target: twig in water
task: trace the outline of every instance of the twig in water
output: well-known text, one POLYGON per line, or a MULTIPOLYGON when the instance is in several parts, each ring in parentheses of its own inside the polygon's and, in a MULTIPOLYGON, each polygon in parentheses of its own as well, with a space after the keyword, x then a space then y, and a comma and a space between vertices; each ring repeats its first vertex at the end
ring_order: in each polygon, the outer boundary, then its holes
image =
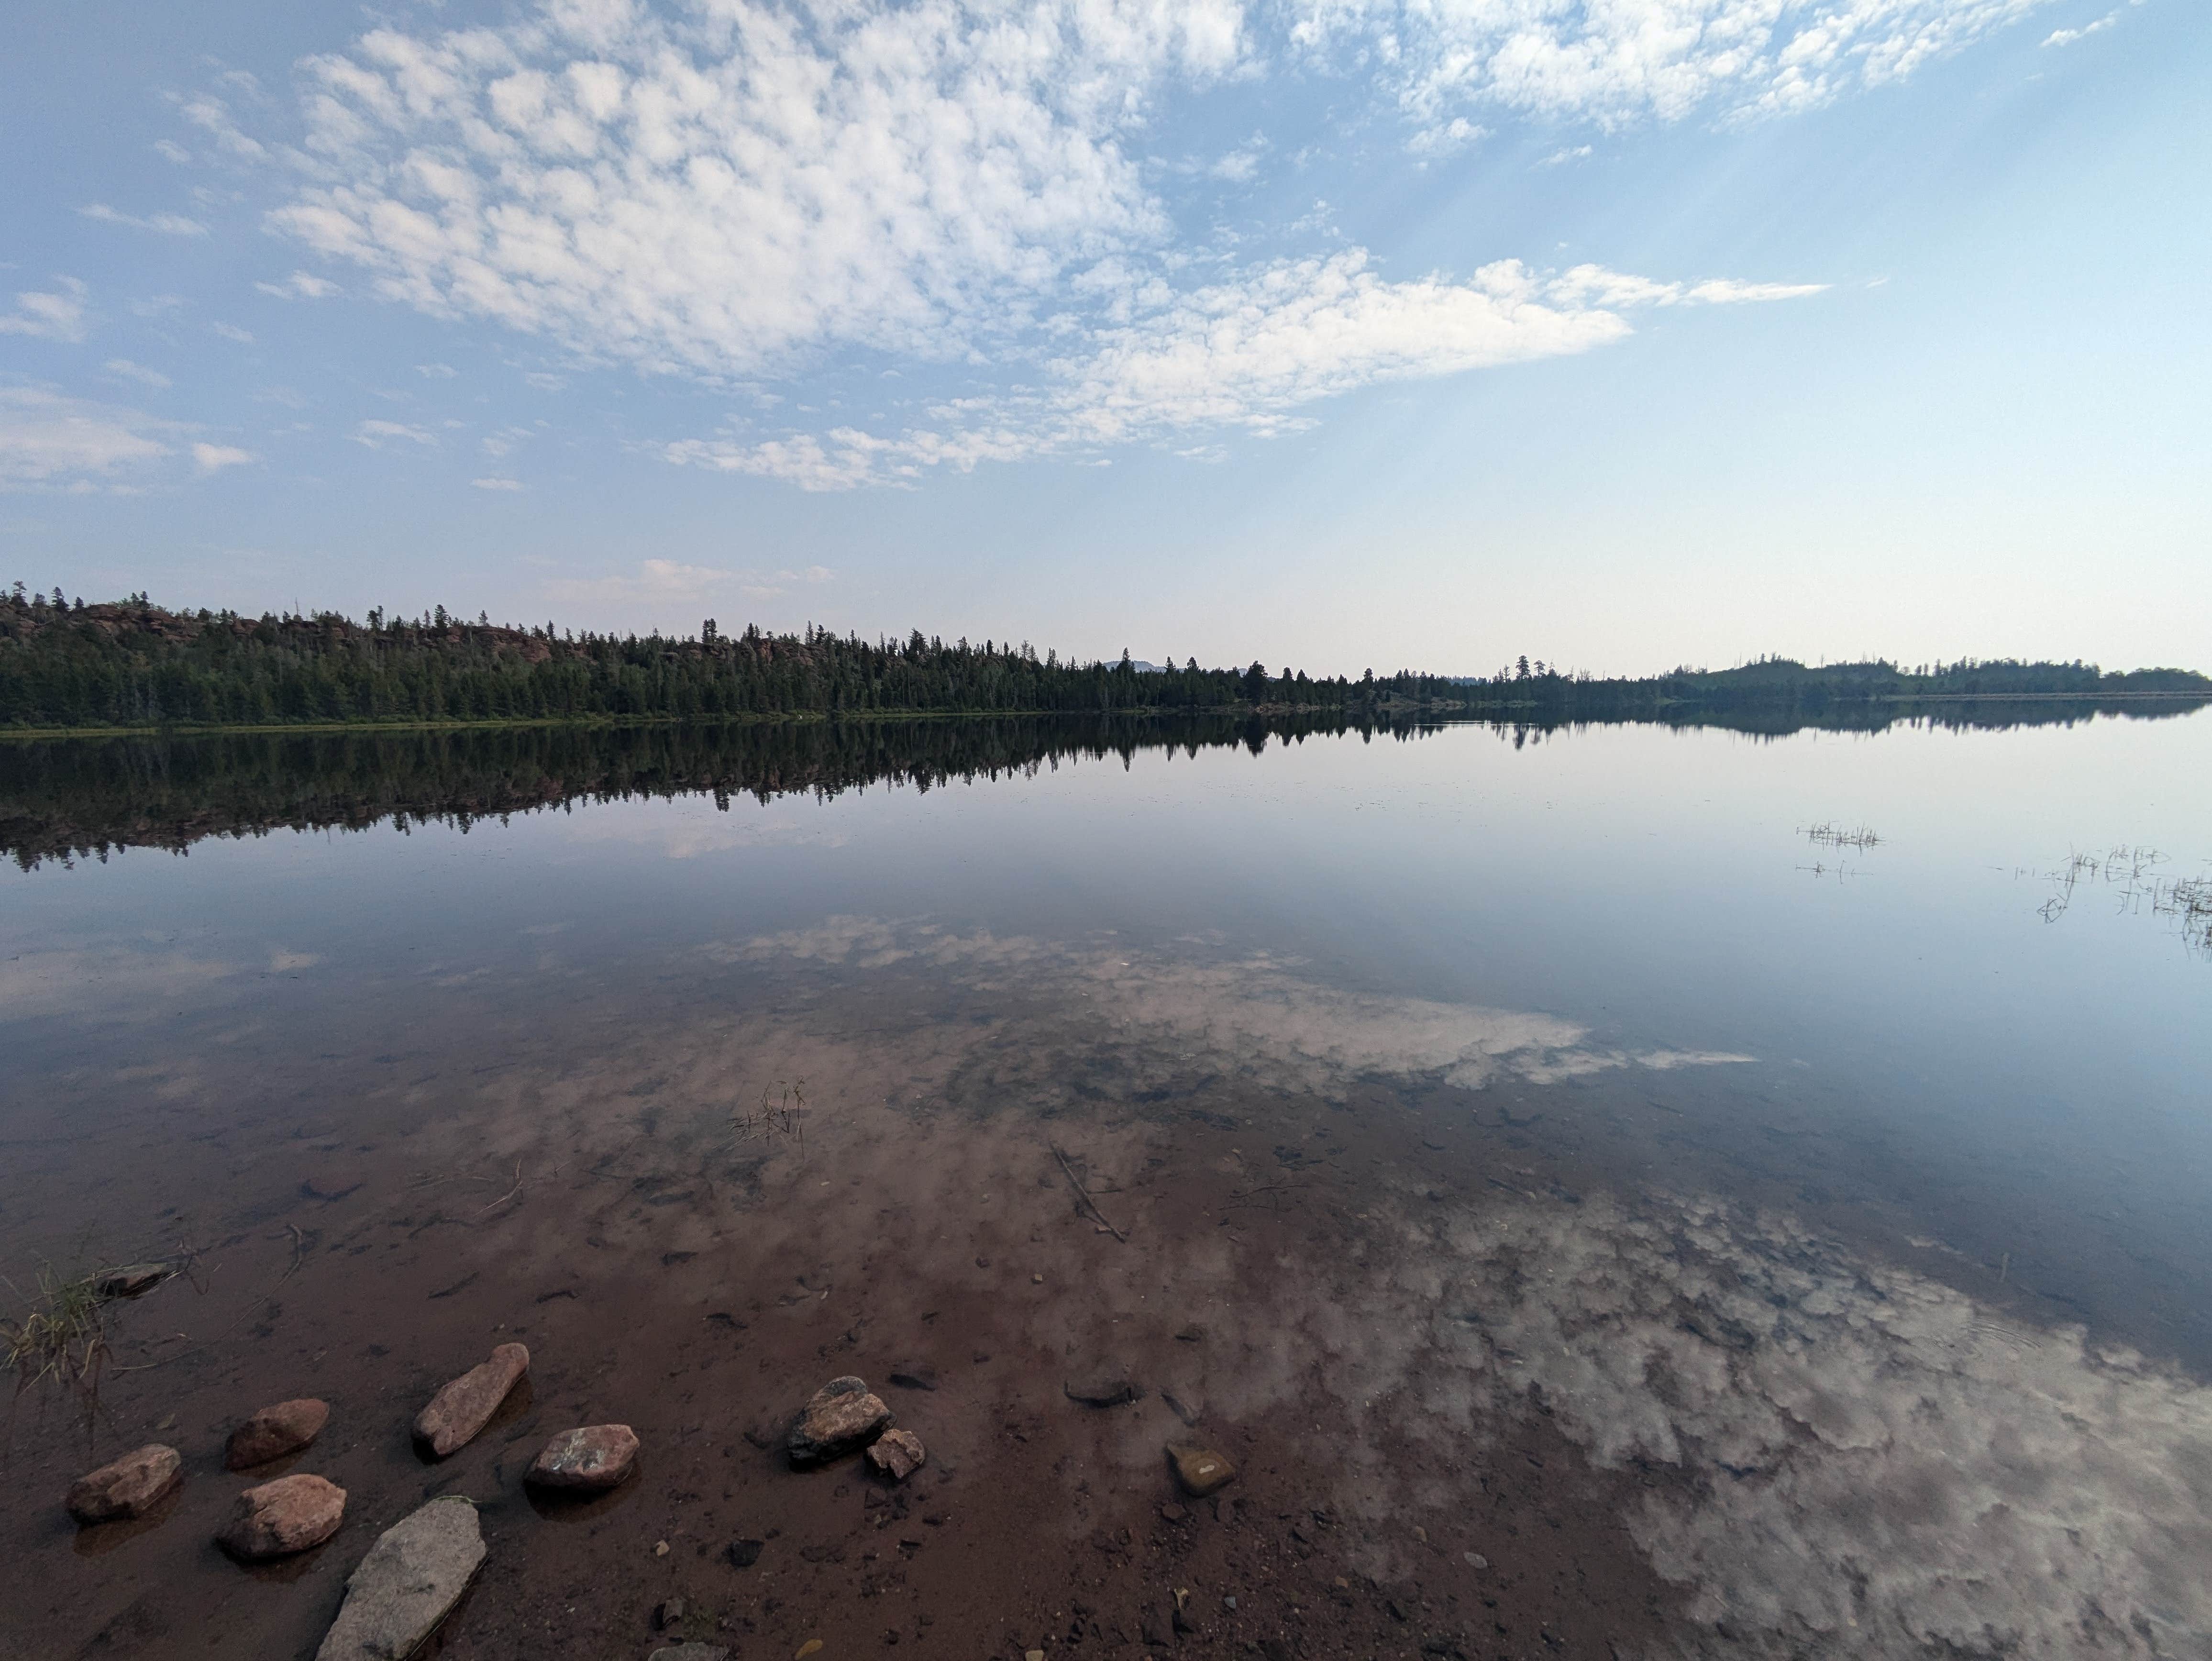
POLYGON ((1066 1156, 1056 1145, 1048 1143, 1067 1178, 1084 1205, 1093 1217, 1121 1242, 1126 1244, 1128 1237, 1104 1216, 1075 1172, 1066 1156))
POLYGON ((520 1195, 522 1190, 522 1161, 518 1158, 514 1171, 514 1186, 505 1194, 480 1210, 476 1215, 480 1217, 520 1195))

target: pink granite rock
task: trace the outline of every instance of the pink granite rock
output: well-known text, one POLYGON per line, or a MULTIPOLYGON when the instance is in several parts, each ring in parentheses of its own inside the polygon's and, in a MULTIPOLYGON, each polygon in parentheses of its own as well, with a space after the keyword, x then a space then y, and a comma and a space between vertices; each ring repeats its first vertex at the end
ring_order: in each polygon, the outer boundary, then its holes
POLYGON ((795 1469, 823 1464, 866 1445, 892 1422, 890 1409, 858 1377, 847 1376, 833 1379, 811 1396, 786 1438, 789 1462, 795 1469))
POLYGON ((581 1492, 599 1492, 617 1487, 630 1475, 640 1447, 639 1439, 628 1425, 609 1424, 569 1430, 554 1437, 545 1446, 526 1474, 526 1482, 541 1488, 581 1492))
POLYGON ((418 1415, 413 1427, 415 1437, 440 1457, 451 1455, 478 1434, 529 1366, 529 1353, 523 1344, 512 1342, 499 1345, 487 1361, 445 1385, 418 1415))
POLYGON ((330 1538, 343 1524, 346 1492, 319 1475, 296 1474, 247 1489, 240 1494, 231 1519, 216 1538, 233 1555, 250 1561, 264 1561, 302 1552, 330 1538))
POLYGON ((330 1411, 327 1402, 315 1398, 299 1398, 261 1409, 241 1423, 232 1434, 226 1452, 226 1469, 240 1471, 296 1452, 311 1444, 326 1424, 330 1411))
POLYGON ((892 1429, 884 1432, 866 1450, 866 1458, 871 1466, 879 1474, 895 1482, 902 1481, 926 1463, 927 1454, 921 1439, 909 1430, 892 1429))
POLYGON ((181 1456, 176 1449, 164 1445, 148 1445, 125 1455, 108 1464, 78 1478, 70 1489, 65 1503, 69 1514, 81 1524, 91 1524, 142 1516, 181 1482, 181 1456))

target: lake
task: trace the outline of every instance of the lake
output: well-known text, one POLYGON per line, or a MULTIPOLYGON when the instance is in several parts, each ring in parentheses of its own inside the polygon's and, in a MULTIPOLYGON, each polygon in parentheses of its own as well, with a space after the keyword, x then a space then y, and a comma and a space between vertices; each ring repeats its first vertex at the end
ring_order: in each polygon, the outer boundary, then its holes
POLYGON ((995 722, 105 741, 0 746, 1 1262, 20 1313, 41 1275, 160 1259, 183 1272, 109 1314, 96 1405, 45 1382, 16 1396, 0 1505, 0 1654, 311 1655, 374 1532, 441 1492, 478 1501, 490 1557, 441 1640, 447 1656, 646 1655, 665 1599, 685 1603, 668 1629, 756 1657, 871 1653, 1377 1657, 2212 1654, 2212 714, 2020 709, 1858 731, 995 722), (255 1407, 305 1395, 331 1402, 331 1428, 297 1463, 349 1490, 344 1530, 281 1570, 239 1568, 210 1543, 243 1480, 222 1470, 222 1438, 255 1407), (860 1375, 929 1450, 906 1484, 786 1466, 783 1427, 819 1384, 860 1375), (442 1463, 417 1457, 406 1427, 438 1385, 519 1338, 532 1371, 486 1433, 442 1463), (157 1517, 77 1531, 58 1502, 77 1472, 149 1440, 184 1451, 184 1488, 157 1517), (520 1480, 554 1431, 610 1420, 637 1428, 641 1475, 605 1498, 558 1505, 520 1480), (1179 1494, 1163 1449, 1202 1440, 1239 1468, 1217 1500, 1179 1494), (1073 1399, 1103 1372, 1139 1393, 1109 1408, 1073 1399))

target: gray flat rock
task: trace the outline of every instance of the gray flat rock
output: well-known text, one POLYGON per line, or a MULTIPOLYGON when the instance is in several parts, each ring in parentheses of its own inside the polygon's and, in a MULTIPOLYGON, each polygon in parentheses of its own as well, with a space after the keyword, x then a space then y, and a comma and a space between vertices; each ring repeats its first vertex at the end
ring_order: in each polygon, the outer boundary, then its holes
POLYGON ((446 1496, 431 1501, 390 1528, 379 1538, 349 1579, 343 1604, 316 1654, 316 1661, 404 1661, 425 1643, 461 1597, 486 1555, 475 1505, 463 1497, 446 1496))
POLYGON ((724 1647, 702 1642, 687 1641, 653 1649, 647 1661, 729 1661, 730 1651, 724 1647))

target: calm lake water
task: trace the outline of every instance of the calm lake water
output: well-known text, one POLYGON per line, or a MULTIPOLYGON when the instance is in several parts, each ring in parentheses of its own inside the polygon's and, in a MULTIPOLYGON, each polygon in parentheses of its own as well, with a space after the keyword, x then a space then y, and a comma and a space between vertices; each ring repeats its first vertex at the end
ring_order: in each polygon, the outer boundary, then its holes
POLYGON ((1146 1609, 1195 1584, 1193 1644, 1287 1643, 1304 1654, 2212 1655, 2212 956, 2188 885, 2212 875, 2212 712, 1965 730, 1920 725, 1765 738, 1698 729, 1145 733, 1113 746, 924 726, 781 751, 757 734, 728 777, 711 754, 543 754, 261 749, 15 752, 0 784, 21 867, 0 874, 0 1273, 190 1253, 193 1273, 122 1311, 92 1445, 58 1402, 18 1402, 0 1558, 34 1570, 0 1614, 0 1640, 27 1654, 309 1652, 373 1531, 446 1481, 484 1502, 495 1565, 447 1632, 448 1654, 545 1653, 547 1607, 577 1653, 645 1653, 653 1603, 678 1594, 743 1654, 883 1646, 886 1632, 963 1658, 1053 1643, 1152 1654, 1146 1609), (647 1438, 639 1497, 564 1530, 522 1503, 513 1451, 432 1472, 405 1454, 404 1425, 425 1393, 513 1331, 532 1345, 535 1401, 514 1437, 611 1416, 647 1438), (889 1513, 775 1469, 757 1431, 828 1377, 923 1354, 960 1379, 893 1403, 932 1442, 940 1522, 880 1561, 841 1542, 889 1513), (266 1399, 331 1398, 329 1457, 357 1520, 289 1580, 249 1577, 206 1544, 240 1482, 219 1473, 222 1427, 266 1399), (88 1546, 56 1503, 72 1471, 149 1439, 185 1447, 187 1515, 88 1546), (1243 1520, 1159 1518, 1162 1439, 1195 1423, 1242 1464, 1243 1520), (1107 1357, 1152 1387, 1121 1419, 1066 1402, 1059 1374, 1107 1357), (716 1558, 722 1538, 774 1525, 820 1553, 740 1577, 716 1558), (64 859, 107 840, 189 843, 64 859))

